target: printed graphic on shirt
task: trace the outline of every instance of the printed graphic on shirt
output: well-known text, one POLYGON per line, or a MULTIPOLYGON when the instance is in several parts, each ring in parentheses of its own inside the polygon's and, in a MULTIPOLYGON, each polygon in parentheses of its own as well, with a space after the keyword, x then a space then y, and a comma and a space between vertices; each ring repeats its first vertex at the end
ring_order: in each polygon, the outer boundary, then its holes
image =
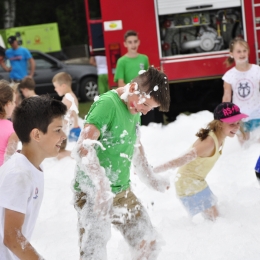
POLYGON ((36 186, 35 191, 35 196, 32 198, 37 199, 38 197, 38 188, 36 186))
POLYGON ((20 60, 22 60, 22 56, 20 55, 18 56, 10 57, 9 59, 13 61, 20 60))
POLYGON ((144 67, 144 63, 140 63, 139 66, 140 64, 140 70, 144 70, 145 68, 144 67))
POLYGON ((254 86, 252 82, 250 80, 246 79, 241 79, 241 80, 237 82, 236 87, 236 92, 235 90, 237 97, 241 100, 247 100, 251 98, 254 94, 254 86))

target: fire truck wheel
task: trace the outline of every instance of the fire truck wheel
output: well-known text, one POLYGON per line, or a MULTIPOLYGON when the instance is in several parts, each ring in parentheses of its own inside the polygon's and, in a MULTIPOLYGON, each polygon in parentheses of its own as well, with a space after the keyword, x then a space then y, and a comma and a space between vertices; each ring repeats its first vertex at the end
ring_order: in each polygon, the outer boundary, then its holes
POLYGON ((99 93, 98 94, 97 78, 93 77, 88 77, 83 79, 82 79, 80 83, 79 96, 81 101, 90 101, 94 100, 95 96, 97 96, 99 93))

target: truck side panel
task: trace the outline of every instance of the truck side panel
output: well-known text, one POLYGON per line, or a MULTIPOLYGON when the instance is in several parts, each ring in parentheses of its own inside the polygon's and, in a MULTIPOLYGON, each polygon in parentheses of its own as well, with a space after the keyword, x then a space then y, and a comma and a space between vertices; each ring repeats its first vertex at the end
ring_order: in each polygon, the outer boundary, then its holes
POLYGON ((138 52, 148 55, 150 63, 156 67, 160 67, 158 42, 157 33, 154 0, 133 0, 129 2, 127 1, 117 0, 109 1, 105 0, 101 0, 101 10, 103 23, 111 21, 122 21, 122 30, 114 30, 108 31, 104 30, 104 40, 107 59, 109 75, 109 82, 110 86, 116 86, 116 84, 113 80, 114 76, 112 72, 109 45, 115 43, 119 43, 120 45, 121 56, 125 54, 126 50, 123 44, 124 40, 124 35, 127 30, 133 30, 137 31, 140 39, 140 46, 138 52))

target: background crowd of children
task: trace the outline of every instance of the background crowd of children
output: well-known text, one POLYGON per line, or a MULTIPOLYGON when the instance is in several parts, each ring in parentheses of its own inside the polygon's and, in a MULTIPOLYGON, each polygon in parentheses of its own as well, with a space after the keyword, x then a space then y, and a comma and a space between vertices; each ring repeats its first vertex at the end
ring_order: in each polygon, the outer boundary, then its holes
MULTIPOLYGON (((209 220, 215 220, 219 214, 216 199, 205 180, 208 174, 222 153, 225 137, 233 137, 237 134, 242 145, 249 140, 252 132, 260 128, 260 70, 259 66, 248 63, 249 49, 247 42, 237 37, 230 44, 230 56, 226 62, 228 66, 235 65, 223 75, 224 87, 223 102, 217 106, 214 112, 214 118, 205 128, 201 128, 196 134, 198 138, 191 146, 185 154, 153 168, 146 159, 145 150, 140 141, 140 130, 141 116, 157 108, 161 111, 168 111, 170 103, 169 83, 166 74, 149 65, 148 57, 137 52, 140 43, 136 31, 128 31, 125 38, 126 55, 119 59, 114 81, 118 83, 118 89, 109 91, 106 84, 107 78, 105 69, 100 69, 99 78, 101 96, 94 102, 85 118, 84 125, 81 130, 78 115, 78 100, 72 90, 72 78, 68 73, 62 72, 55 75, 52 81, 55 91, 63 100, 59 101, 47 96, 38 96, 35 92, 35 83, 32 77, 25 77, 16 85, 0 79, 0 219, 4 220, 0 225, 0 254, 5 259, 43 259, 30 243, 30 238, 37 219, 43 195, 43 173, 41 164, 44 159, 50 157, 62 158, 71 155, 71 151, 66 150, 67 139, 77 143, 73 151, 73 156, 77 162, 74 184, 74 205, 78 215, 79 239, 80 254, 82 259, 105 259, 111 223, 117 228, 130 246, 133 259, 157 259, 160 249, 159 238, 143 205, 131 190, 130 171, 132 165, 140 179, 148 186, 160 192, 166 191, 170 186, 169 179, 158 174, 167 170, 178 168, 175 184, 176 194, 191 217, 201 212, 209 220), (22 144, 21 151, 17 152, 19 139, 22 144), (97 144, 94 150, 92 144, 97 144)), ((104 63, 98 56, 90 62, 97 66, 104 63)), ((258 180, 260 175, 260 156, 255 169, 258 180)))

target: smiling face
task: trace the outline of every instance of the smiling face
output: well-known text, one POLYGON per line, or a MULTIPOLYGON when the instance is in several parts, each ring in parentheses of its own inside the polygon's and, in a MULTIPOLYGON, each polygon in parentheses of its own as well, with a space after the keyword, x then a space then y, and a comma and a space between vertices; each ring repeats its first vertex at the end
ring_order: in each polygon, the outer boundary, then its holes
POLYGON ((240 122, 242 121, 238 120, 240 121, 237 121, 233 123, 228 123, 222 122, 222 132, 225 136, 234 137, 235 133, 236 134, 240 127, 240 122))
POLYGON ((154 108, 158 107, 160 105, 151 97, 148 96, 150 95, 142 94, 136 94, 136 87, 139 86, 135 83, 131 83, 133 84, 130 84, 129 93, 127 104, 128 110, 129 110, 131 114, 141 113, 145 115, 151 110, 154 108))
POLYGON ((230 52, 231 57, 232 55, 234 59, 236 63, 237 64, 243 64, 247 62, 248 62, 249 52, 248 48, 244 45, 240 43, 236 43, 234 46, 233 50, 234 51, 230 52))
POLYGON ((52 122, 48 125, 47 132, 48 133, 44 134, 40 131, 40 136, 39 143, 44 154, 45 158, 50 157, 54 157, 58 155, 61 145, 61 144, 66 138, 66 136, 62 129, 64 121, 63 117, 57 117, 59 118, 54 118, 52 122))
POLYGON ((128 36, 125 41, 124 44, 124 45, 127 49, 128 50, 128 54, 132 54, 133 55, 137 53, 139 45, 140 45, 140 41, 137 36, 128 36))

